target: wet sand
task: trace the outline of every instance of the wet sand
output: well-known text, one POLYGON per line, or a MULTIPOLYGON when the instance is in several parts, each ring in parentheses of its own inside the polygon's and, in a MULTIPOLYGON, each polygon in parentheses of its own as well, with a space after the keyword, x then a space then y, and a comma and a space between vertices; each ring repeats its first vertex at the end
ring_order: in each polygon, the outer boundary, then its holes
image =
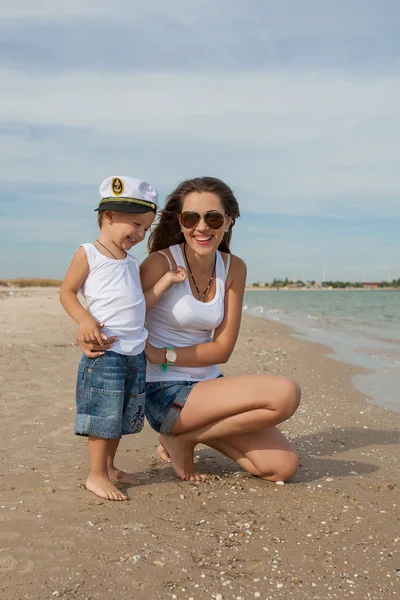
POLYGON ((86 440, 73 435, 75 374, 80 351, 73 343, 74 325, 62 310, 56 289, 0 290, 0 387, 2 447, 0 477, 0 600, 45 600, 59 597, 68 600, 102 600, 107 598, 221 600, 234 599, 386 599, 400 596, 399 455, 400 415, 376 406, 352 387, 351 378, 361 370, 325 357, 330 349, 292 337, 290 328, 268 321, 245 317, 236 350, 223 373, 278 373, 294 377, 303 387, 302 405, 294 417, 282 427, 301 453, 301 468, 291 483, 281 486, 256 479, 214 451, 201 446, 196 451, 198 468, 212 474, 208 482, 197 484, 177 481, 171 467, 156 460, 157 435, 148 427, 139 435, 122 440, 118 466, 137 474, 142 485, 126 490, 131 500, 125 503, 104 502, 83 489, 87 471, 86 440))

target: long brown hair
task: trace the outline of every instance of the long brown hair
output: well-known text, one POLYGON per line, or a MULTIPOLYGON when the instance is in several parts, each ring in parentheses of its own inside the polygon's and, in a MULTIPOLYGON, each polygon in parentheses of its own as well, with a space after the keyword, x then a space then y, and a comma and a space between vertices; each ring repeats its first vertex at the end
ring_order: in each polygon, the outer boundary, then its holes
POLYGON ((185 239, 180 227, 178 216, 182 210, 183 202, 184 198, 191 192, 196 192, 200 193, 207 192, 212 193, 219 197, 224 207, 225 213, 232 218, 232 222, 228 232, 224 234, 224 236, 218 248, 221 251, 230 253, 230 243, 232 235, 232 228, 236 220, 240 215, 238 203, 230 187, 219 179, 211 177, 201 177, 187 180, 179 184, 173 192, 167 196, 165 208, 162 210, 160 218, 155 228, 150 234, 148 242, 148 250, 149 254, 169 247, 173 245, 183 243, 185 239))

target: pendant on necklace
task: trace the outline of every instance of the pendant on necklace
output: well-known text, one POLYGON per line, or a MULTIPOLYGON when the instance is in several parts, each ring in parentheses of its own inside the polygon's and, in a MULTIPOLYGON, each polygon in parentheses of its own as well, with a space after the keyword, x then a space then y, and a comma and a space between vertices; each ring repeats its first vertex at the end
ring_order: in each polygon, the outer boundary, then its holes
POLYGON ((215 272, 216 268, 216 262, 217 258, 215 254, 215 257, 213 271, 209 282, 208 285, 203 293, 201 293, 198 286, 196 282, 192 271, 186 254, 186 241, 183 246, 183 250, 187 266, 192 279, 193 283, 200 298, 200 301, 204 303, 205 302, 204 298, 211 286, 214 279, 215 272))

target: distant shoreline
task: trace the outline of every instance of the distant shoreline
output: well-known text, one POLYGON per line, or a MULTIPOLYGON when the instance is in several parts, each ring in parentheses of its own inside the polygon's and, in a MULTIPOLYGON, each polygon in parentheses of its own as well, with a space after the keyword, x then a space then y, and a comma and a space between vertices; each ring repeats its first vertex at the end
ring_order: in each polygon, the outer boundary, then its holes
MULTIPOLYGON (((258 291, 262 290, 273 291, 343 291, 400 291, 400 287, 356 287, 351 286, 342 288, 322 287, 273 287, 261 285, 257 286, 251 285, 246 285, 245 290, 248 291, 258 291)), ((63 281, 62 279, 40 278, 16 278, 14 279, 0 279, 0 289, 8 289, 37 288, 60 287, 63 281)))
POLYGON ((15 288, 50 287, 60 287, 63 280, 58 279, 42 278, 18 278, 14 279, 4 279, 0 280, 0 288, 15 288))
POLYGON ((400 291, 400 288, 396 287, 355 287, 333 288, 319 287, 321 288, 311 287, 280 287, 258 286, 250 286, 246 285, 245 291, 292 291, 311 291, 315 292, 324 291, 330 292, 339 291, 358 291, 362 292, 367 291, 400 291))

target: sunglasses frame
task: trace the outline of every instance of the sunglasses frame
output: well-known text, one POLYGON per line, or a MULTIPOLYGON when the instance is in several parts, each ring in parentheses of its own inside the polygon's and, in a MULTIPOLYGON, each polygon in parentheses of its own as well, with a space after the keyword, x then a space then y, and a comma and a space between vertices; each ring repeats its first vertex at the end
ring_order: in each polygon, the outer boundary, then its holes
POLYGON ((204 213, 202 215, 196 211, 182 211, 179 216, 180 216, 180 221, 182 226, 186 229, 192 229, 197 226, 201 219, 203 218, 207 226, 216 231, 217 231, 223 227, 225 222, 225 218, 229 215, 225 214, 225 215, 219 211, 215 209, 216 210, 211 210, 204 213), (222 218, 222 222, 220 226, 216 228, 212 227, 207 220, 207 216, 211 213, 218 213, 222 218), (195 215, 195 213, 198 217, 197 221, 191 226, 184 225, 182 219, 182 215, 185 213, 189 213, 195 215))

